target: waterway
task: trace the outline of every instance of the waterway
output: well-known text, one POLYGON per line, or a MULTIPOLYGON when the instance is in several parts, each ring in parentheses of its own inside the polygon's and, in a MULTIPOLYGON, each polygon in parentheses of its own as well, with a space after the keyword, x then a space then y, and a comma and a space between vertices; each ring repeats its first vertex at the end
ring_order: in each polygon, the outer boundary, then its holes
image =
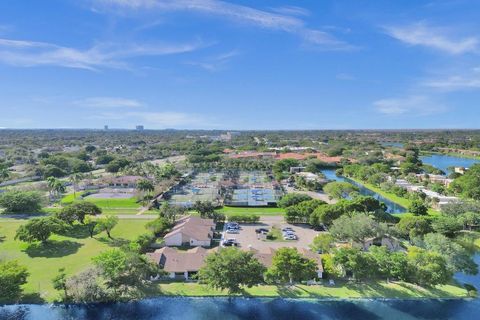
POLYGON ((327 179, 337 181, 346 181, 351 183, 355 185, 359 188, 359 193, 366 196, 371 196, 378 200, 386 205, 388 213, 403 213, 407 212, 407 209, 400 205, 386 198, 375 192, 356 182, 352 180, 345 177, 339 176, 336 175, 335 170, 321 170, 327 179))
POLYGON ((420 158, 423 163, 431 165, 443 171, 448 174, 452 172, 447 168, 452 167, 463 167, 467 168, 471 167, 474 163, 479 163, 480 161, 474 159, 464 158, 453 156, 438 154, 432 154, 434 155, 424 156, 420 158))

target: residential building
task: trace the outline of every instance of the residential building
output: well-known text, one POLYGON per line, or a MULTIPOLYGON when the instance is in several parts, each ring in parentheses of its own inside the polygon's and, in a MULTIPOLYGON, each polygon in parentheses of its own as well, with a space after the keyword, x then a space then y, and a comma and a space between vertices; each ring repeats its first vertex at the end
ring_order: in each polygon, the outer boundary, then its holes
POLYGON ((216 223, 211 219, 203 219, 199 217, 191 216, 187 216, 187 217, 180 219, 169 233, 164 236, 164 241, 166 246, 195 246, 210 247, 213 237, 216 223))
POLYGON ((212 249, 208 250, 201 247, 197 247, 184 251, 169 247, 164 247, 152 253, 147 253, 147 254, 153 262, 159 265, 167 274, 167 278, 176 279, 189 280, 194 275, 195 275, 204 264, 206 256, 217 249, 212 249))

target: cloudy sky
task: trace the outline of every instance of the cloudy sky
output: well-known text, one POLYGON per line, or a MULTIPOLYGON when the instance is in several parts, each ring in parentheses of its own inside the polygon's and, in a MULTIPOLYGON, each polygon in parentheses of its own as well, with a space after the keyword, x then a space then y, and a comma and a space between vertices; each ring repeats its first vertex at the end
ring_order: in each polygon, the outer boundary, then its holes
POLYGON ((24 0, 26 1, 0 1, 0 128, 100 128, 104 125, 120 128, 132 128, 138 123, 152 129, 172 128, 211 129, 340 129, 363 128, 480 128, 480 2, 465 0, 412 1, 304 0, 221 1, 217 0, 24 0))

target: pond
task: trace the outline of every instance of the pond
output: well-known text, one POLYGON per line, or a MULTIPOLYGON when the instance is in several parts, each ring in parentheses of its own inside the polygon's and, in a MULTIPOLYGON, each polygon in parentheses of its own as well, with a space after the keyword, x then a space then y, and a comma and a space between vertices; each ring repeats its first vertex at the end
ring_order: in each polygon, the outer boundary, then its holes
POLYGON ((480 162, 479 160, 458 157, 446 155, 436 154, 432 154, 434 155, 424 156, 420 158, 425 164, 431 165, 447 173, 452 172, 447 169, 450 167, 464 167, 469 168, 474 164, 480 162))
POLYGON ((108 304, 84 305, 20 305, 0 307, 0 319, 23 320, 98 319, 114 319, 118 320, 129 319, 170 319, 201 320, 259 319, 289 320, 296 319, 308 320, 313 319, 355 319, 370 320, 387 319, 391 320, 398 319, 461 319, 477 319, 480 312, 480 300, 440 300, 436 299, 416 300, 388 300, 374 299, 345 300, 311 299, 307 300, 285 299, 239 298, 212 298, 160 297, 160 298, 140 300, 136 302, 108 304))
POLYGON ((403 213, 407 212, 407 209, 400 205, 388 199, 356 182, 352 180, 345 177, 335 175, 335 170, 321 170, 327 179, 337 181, 346 181, 355 185, 359 188, 359 193, 365 196, 371 196, 380 201, 384 203, 387 207, 387 213, 403 213))
POLYGON ((403 148, 404 147, 404 143, 396 142, 383 142, 379 144, 383 145, 381 146, 388 147, 403 148))

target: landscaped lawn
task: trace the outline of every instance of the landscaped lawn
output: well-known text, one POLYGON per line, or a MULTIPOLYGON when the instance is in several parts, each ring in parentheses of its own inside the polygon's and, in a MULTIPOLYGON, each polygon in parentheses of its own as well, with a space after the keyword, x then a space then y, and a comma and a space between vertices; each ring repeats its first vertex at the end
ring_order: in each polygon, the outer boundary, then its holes
MULTIPOLYGON (((24 287, 25 293, 33 295, 40 291, 40 297, 47 301, 51 301, 57 297, 58 293, 52 288, 51 279, 56 275, 59 268, 65 267, 68 274, 72 275, 87 268, 91 263, 91 258, 108 249, 122 244, 126 240, 130 240, 147 231, 144 227, 148 220, 120 220, 117 226, 113 229, 112 234, 114 241, 108 239, 104 233, 98 234, 92 240, 87 234, 74 230, 67 236, 55 235, 51 237, 51 242, 43 247, 30 246, 26 243, 14 240, 15 232, 20 225, 26 222, 26 220, 0 218, 0 235, 4 238, 0 238, 0 256, 5 259, 16 259, 28 268, 30 275, 27 283, 24 287)), ((40 301, 32 296, 32 301, 40 301)))
MULTIPOLYGON (((424 288, 411 284, 396 282, 375 281, 377 282, 357 283, 338 283, 334 286, 326 286, 320 285, 308 286, 304 285, 284 286, 274 286, 270 285, 260 286, 245 289, 245 295, 249 296, 266 297, 311 298, 435 298, 464 297, 468 296, 467 290, 455 284, 438 286, 434 288, 424 288)), ((225 291, 215 290, 197 283, 188 283, 174 282, 172 283, 162 283, 157 285, 157 294, 185 296, 225 296, 229 294, 225 291)))
MULTIPOLYGON (((140 203, 137 203, 137 199, 135 197, 127 198, 98 198, 86 197, 83 201, 88 201, 94 203, 102 209, 102 213, 107 214, 137 214, 140 209, 141 205, 140 203)), ((73 202, 75 199, 80 201, 82 192, 76 192, 76 199, 71 193, 62 198, 61 203, 66 204, 73 202)))
POLYGON ((221 208, 216 210, 216 211, 224 214, 228 216, 228 215, 247 214, 253 214, 266 216, 269 215, 275 216, 276 215, 281 215, 285 213, 285 211, 283 208, 271 207, 231 207, 225 206, 221 208))

